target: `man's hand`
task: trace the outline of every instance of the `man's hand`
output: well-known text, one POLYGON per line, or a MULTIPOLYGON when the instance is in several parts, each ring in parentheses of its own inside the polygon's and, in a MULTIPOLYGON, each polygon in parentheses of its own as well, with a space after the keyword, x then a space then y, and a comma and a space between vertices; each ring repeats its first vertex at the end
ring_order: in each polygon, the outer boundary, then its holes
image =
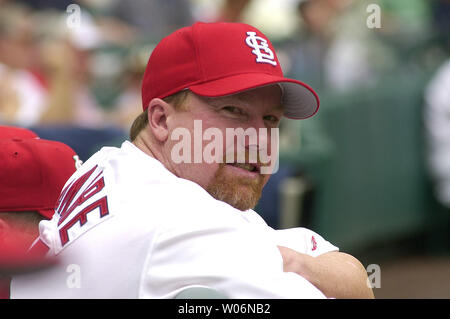
POLYGON ((355 258, 349 254, 338 252, 330 252, 314 257, 304 254, 298 252, 286 247, 278 246, 283 258, 283 268, 285 272, 293 272, 302 276, 313 284, 329 298, 374 298, 372 290, 367 284, 367 272, 361 263, 355 258))

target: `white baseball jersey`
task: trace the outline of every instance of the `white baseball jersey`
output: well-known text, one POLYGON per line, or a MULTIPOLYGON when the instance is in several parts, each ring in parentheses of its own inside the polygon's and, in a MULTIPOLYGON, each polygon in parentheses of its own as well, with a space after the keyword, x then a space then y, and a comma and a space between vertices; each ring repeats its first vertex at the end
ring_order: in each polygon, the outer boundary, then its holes
POLYGON ((67 182, 58 201, 57 211, 52 220, 40 222, 40 241, 49 247, 48 255, 57 256, 59 260, 58 265, 46 271, 14 278, 11 287, 11 298, 173 298, 181 291, 190 287, 204 286, 216 289, 230 298, 324 298, 322 292, 298 274, 283 272, 283 261, 277 245, 282 245, 313 256, 338 249, 312 231, 301 228, 277 231, 269 227, 255 211, 242 212, 221 201, 216 200, 196 183, 176 177, 157 160, 147 155, 127 140, 120 148, 105 147, 91 157, 67 182))

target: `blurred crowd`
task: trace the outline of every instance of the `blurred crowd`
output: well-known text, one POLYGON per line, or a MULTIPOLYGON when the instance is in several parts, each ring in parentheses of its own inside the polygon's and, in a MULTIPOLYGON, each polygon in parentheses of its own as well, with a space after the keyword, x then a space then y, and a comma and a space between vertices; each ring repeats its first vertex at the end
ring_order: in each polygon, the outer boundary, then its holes
MULTIPOLYGON (((402 60, 401 50, 428 41, 430 37, 449 29, 449 1, 390 0, 368 1, 336 0, 260 0, 256 1, 246 0, 120 0, 0 0, 0 124, 11 124, 25 127, 58 123, 98 128, 107 125, 115 125, 126 130, 141 109, 140 88, 141 77, 152 48, 163 37, 179 27, 189 25, 194 21, 238 21, 253 24, 267 34, 278 49, 285 74, 305 81, 320 92, 324 90, 347 90, 376 81, 379 75, 394 69, 402 60), (381 29, 369 29, 365 22, 370 14, 365 10, 370 3, 378 3, 382 11, 381 29)), ((436 61, 445 53, 435 51, 436 61)))

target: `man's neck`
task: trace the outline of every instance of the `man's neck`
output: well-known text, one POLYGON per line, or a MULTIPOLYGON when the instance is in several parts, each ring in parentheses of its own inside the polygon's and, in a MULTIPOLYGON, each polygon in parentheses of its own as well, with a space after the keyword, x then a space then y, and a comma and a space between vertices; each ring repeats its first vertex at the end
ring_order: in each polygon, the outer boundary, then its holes
POLYGON ((180 177, 176 172, 175 168, 171 165, 171 161, 166 159, 163 152, 154 142, 148 132, 141 132, 132 143, 139 149, 147 155, 157 160, 169 171, 176 176, 180 177))
POLYGON ((149 138, 144 136, 145 132, 141 132, 132 143, 143 152, 149 156, 153 158, 158 159, 156 155, 155 157, 155 153, 152 149, 152 144, 149 138))

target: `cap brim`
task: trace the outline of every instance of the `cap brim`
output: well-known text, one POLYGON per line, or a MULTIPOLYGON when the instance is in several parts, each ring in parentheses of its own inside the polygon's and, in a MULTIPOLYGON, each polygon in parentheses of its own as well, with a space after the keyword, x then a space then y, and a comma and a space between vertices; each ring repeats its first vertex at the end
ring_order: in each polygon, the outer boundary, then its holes
POLYGON ((50 218, 51 220, 53 216, 55 212, 55 210, 54 209, 39 209, 37 210, 40 215, 50 220, 50 218))
POLYGON ((197 95, 211 97, 217 97, 235 94, 241 92, 267 85, 274 84, 280 84, 283 90, 283 98, 284 116, 293 119, 304 119, 312 116, 318 111, 320 102, 318 97, 315 91, 305 83, 292 79, 284 78, 262 73, 249 73, 245 74, 241 74, 193 85, 188 88, 197 95))

